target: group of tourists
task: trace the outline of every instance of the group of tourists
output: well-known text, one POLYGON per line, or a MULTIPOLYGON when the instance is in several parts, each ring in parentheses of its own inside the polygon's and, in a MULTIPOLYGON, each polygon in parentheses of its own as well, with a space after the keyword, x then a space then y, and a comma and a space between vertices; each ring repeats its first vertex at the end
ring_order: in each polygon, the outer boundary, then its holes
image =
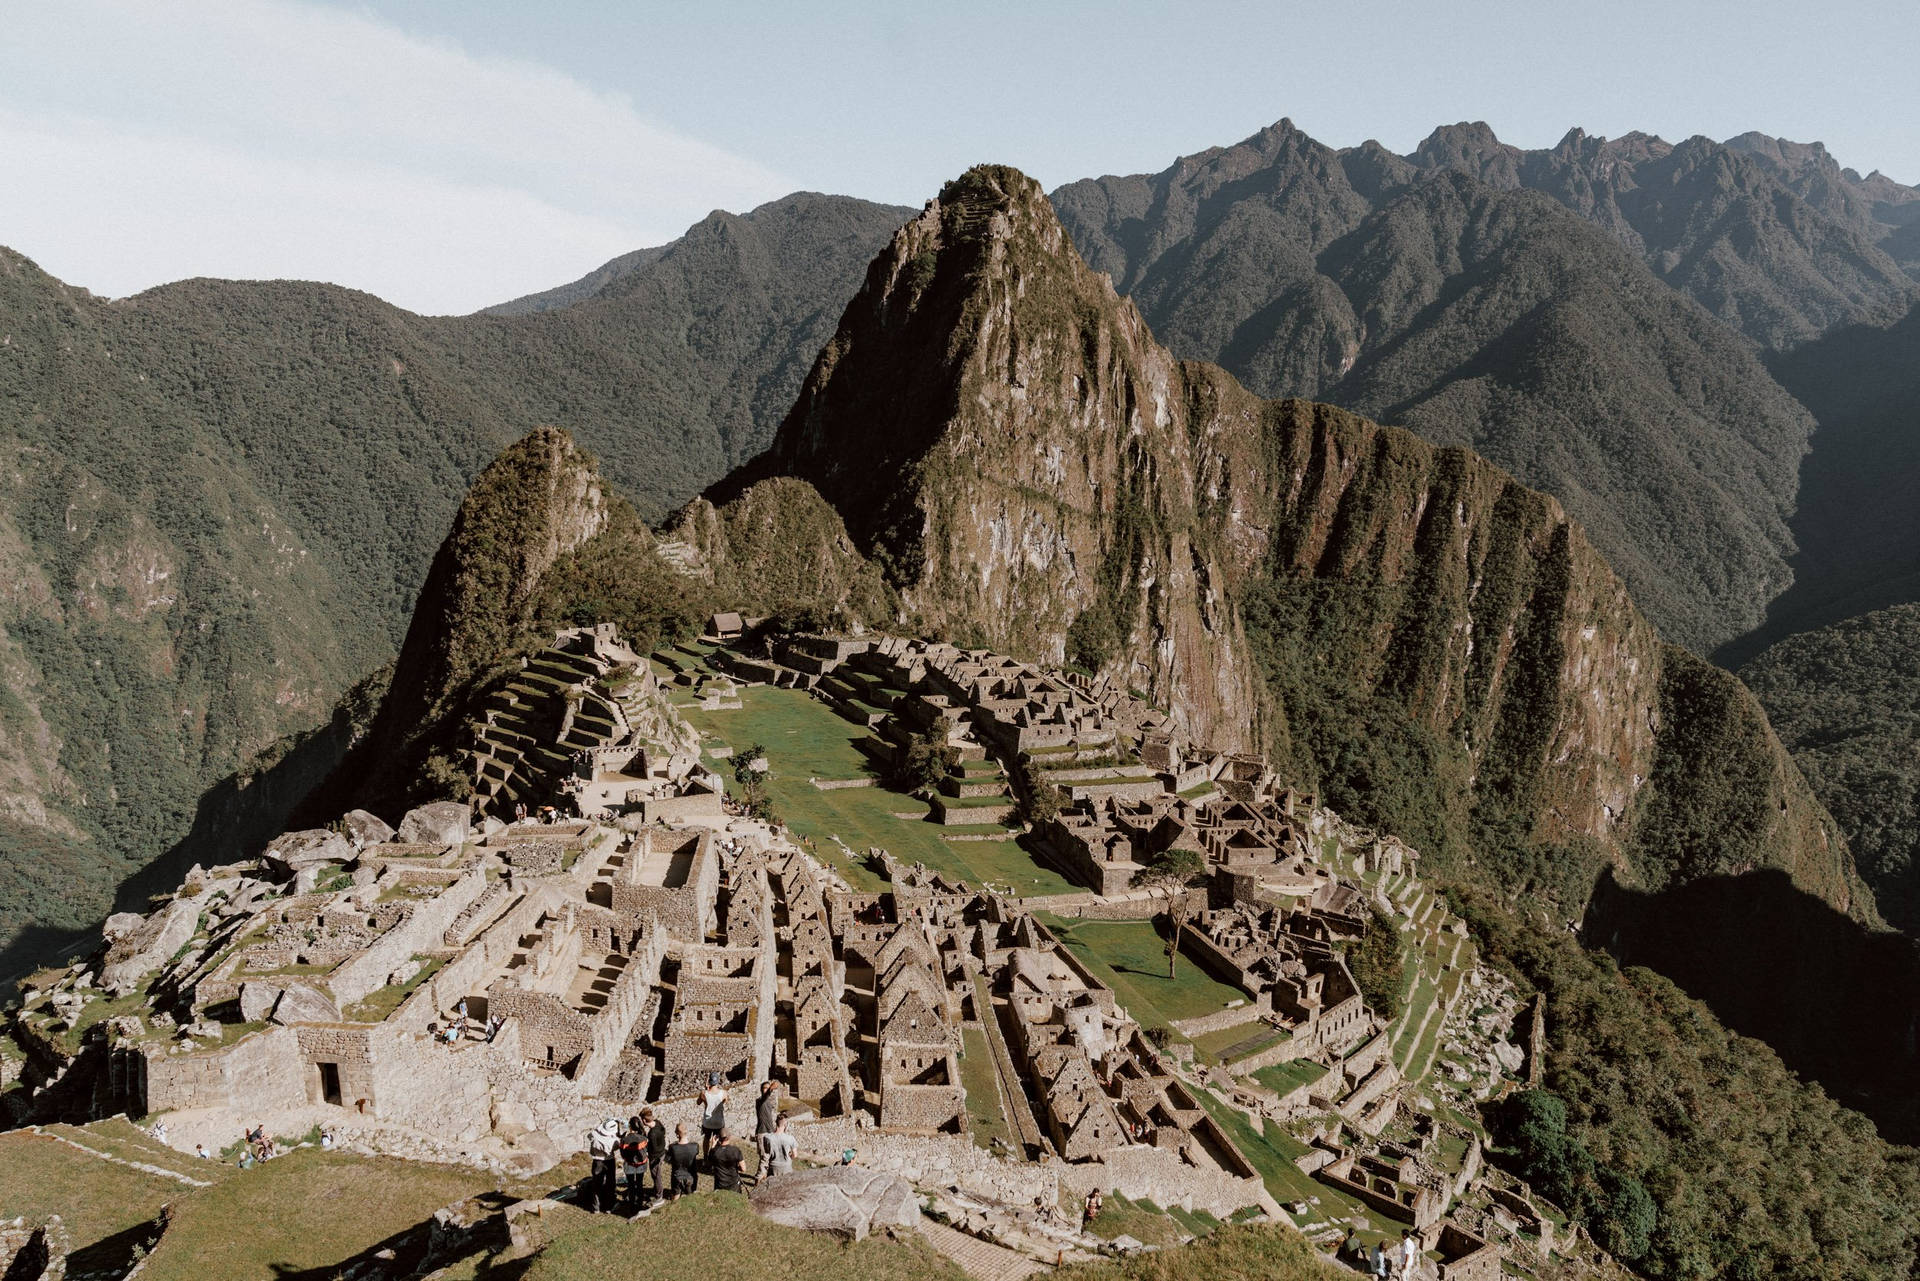
POLYGON ((716 1191, 741 1191, 748 1181, 764 1181, 792 1172, 797 1143, 780 1108, 780 1085, 774 1081, 763 1082, 755 1108, 755 1145, 759 1155, 758 1174, 750 1177, 745 1170, 746 1157, 726 1119, 725 1108, 729 1095, 720 1073, 714 1072, 699 1097, 698 1143, 690 1137, 688 1123, 677 1123, 670 1143, 666 1127, 649 1106, 623 1124, 610 1116, 588 1135, 589 1174, 579 1200, 590 1210, 605 1212, 644 1208, 697 1191, 699 1174, 706 1173, 716 1191))
POLYGON ((1418 1276, 1424 1253, 1419 1239, 1411 1229, 1404 1230, 1401 1240, 1396 1244, 1384 1244, 1377 1241, 1367 1247, 1350 1228, 1340 1252, 1352 1258, 1356 1267, 1363 1275, 1385 1280, 1393 1278, 1407 1281, 1418 1276))
POLYGON ((466 1041, 475 1033, 479 1033, 487 1044, 493 1043, 506 1021, 502 1015, 491 1015, 483 1020, 477 1020, 470 1015, 467 997, 461 997, 451 1015, 442 1022, 429 1023, 429 1032, 435 1041, 452 1046, 466 1041))

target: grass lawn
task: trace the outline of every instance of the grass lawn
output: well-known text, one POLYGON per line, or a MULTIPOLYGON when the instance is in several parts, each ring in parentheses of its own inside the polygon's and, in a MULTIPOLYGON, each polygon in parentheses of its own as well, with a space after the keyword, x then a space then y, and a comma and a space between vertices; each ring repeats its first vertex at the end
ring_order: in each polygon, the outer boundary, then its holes
POLYGON ((774 1224, 755 1215, 742 1195, 706 1191, 673 1203, 638 1223, 571 1210, 551 1214, 543 1227, 552 1234, 524 1274, 527 1281, 682 1281, 692 1275, 703 1281, 967 1281, 964 1272, 915 1233, 896 1241, 879 1234, 846 1246, 829 1236, 774 1224))
POLYGON ((1144 1244, 1165 1246, 1177 1244, 1181 1229, 1168 1214, 1149 1201, 1133 1202, 1116 1191, 1103 1199, 1101 1212, 1088 1223, 1088 1231, 1093 1235, 1109 1241, 1123 1235, 1130 1236, 1144 1244))
POLYGON ((813 839, 817 854, 835 864, 856 888, 878 890, 882 881, 864 865, 865 850, 878 845, 906 862, 922 862, 939 873, 978 885, 985 881, 1011 886, 1022 895, 1066 894, 1075 888, 1055 871, 1039 865, 1013 842, 948 842, 941 827, 918 817, 901 820, 896 813, 927 814, 927 802, 879 787, 819 790, 808 779, 837 780, 874 777, 871 759, 855 745, 867 734, 803 691, 755 685, 741 690, 741 709, 710 711, 688 706, 681 711, 696 729, 740 751, 757 741, 766 747, 772 772, 767 784, 777 816, 797 834, 813 839), (835 838, 853 850, 858 861, 847 859, 835 838))
POLYGON ((1307 1060, 1296 1060, 1260 1069, 1253 1074, 1255 1080, 1265 1087, 1284 1095, 1301 1085, 1319 1081, 1328 1071, 1323 1065, 1307 1060))
POLYGON ((1245 1281, 1249 1278, 1272 1281, 1351 1281, 1356 1274, 1322 1260, 1307 1239, 1289 1226, 1266 1224, 1233 1224, 1181 1249, 1139 1254, 1118 1260, 1074 1265, 1050 1273, 1058 1281, 1245 1281))
POLYGON ((1214 1062, 1225 1064, 1233 1059, 1242 1058, 1279 1043, 1287 1034, 1255 1019, 1247 1023, 1192 1038, 1196 1051, 1214 1062))
POLYGON ((1000 1093, 991 1049, 983 1029, 966 1027, 963 1031, 963 1044, 960 1062, 962 1083, 965 1088, 970 1135, 977 1146, 991 1150, 992 1140, 997 1136, 1010 1151, 1018 1151, 1000 1093))
POLYGON ((264 1281, 305 1270, 328 1269, 428 1219, 436 1209, 496 1185, 489 1177, 470 1170, 302 1149, 239 1173, 177 1202, 175 1216, 142 1275, 145 1281, 260 1278, 264 1281))
POLYGON ((1090 970, 1113 988, 1129 1012, 1145 1027, 1165 1026, 1174 1021, 1217 1012, 1235 1000, 1246 1001, 1245 992, 1215 979, 1190 960, 1183 958, 1173 979, 1167 978, 1164 941, 1152 921, 1101 921, 1067 920, 1042 912, 1039 917, 1090 970))
MULTIPOLYGON (((144 1243, 146 1226, 166 1203, 179 1201, 198 1191, 187 1185, 92 1157, 47 1136, 18 1131, 0 1136, 0 1217, 26 1216, 30 1224, 59 1213, 69 1233, 74 1250, 69 1265, 72 1276, 98 1271, 117 1276, 130 1266, 135 1245, 144 1243)), ((88 1142, 98 1150, 106 1150, 106 1143, 88 1142)))

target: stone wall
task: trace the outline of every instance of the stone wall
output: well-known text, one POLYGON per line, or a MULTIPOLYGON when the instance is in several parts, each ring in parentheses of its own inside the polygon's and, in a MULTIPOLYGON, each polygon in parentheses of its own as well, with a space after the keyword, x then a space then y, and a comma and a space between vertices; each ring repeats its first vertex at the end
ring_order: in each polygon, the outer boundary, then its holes
POLYGON ((1226 1171, 1188 1164, 1178 1150, 1135 1144, 1109 1149, 1099 1161, 1066 1164, 1058 1168, 1061 1184, 1082 1198, 1090 1191, 1117 1192, 1131 1200, 1148 1199, 1165 1208, 1176 1206, 1189 1211, 1202 1211, 1223 1219, 1245 1207, 1266 1205, 1266 1193, 1259 1177, 1236 1177, 1226 1171))
POLYGON ((477 867, 463 874, 436 897, 418 903, 408 918, 385 933, 362 952, 345 960, 328 975, 327 982, 337 1002, 344 1007, 387 985, 387 977, 417 953, 444 951, 444 935, 453 920, 486 889, 486 873, 477 867))
POLYGON ((372 1115, 384 1115, 378 1109, 383 1090, 370 1042, 378 1024, 307 1024, 295 1028, 301 1059, 305 1101, 315 1103, 324 1102, 320 1063, 332 1063, 338 1072, 341 1106, 372 1115))
POLYGON ((598 1092, 631 1040, 632 1027, 658 982, 666 944, 665 936, 658 928, 649 928, 641 941, 640 948, 617 979, 603 1007, 592 1018, 591 1047, 575 1075, 583 1090, 590 1094, 598 1092))
POLYGON ((165 1046, 153 1045, 142 1047, 146 1059, 144 1111, 155 1112, 202 1107, 242 1107, 269 1110, 302 1106, 307 1103, 306 1068, 295 1031, 287 1028, 270 1028, 221 1049, 169 1055, 165 1046))

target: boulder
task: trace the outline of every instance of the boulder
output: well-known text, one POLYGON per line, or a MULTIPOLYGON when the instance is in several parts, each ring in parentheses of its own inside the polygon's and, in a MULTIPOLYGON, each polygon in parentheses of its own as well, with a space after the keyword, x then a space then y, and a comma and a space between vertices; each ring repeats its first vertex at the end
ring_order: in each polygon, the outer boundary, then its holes
POLYGON ((284 989, 270 1016, 272 1022, 283 1025, 298 1023, 331 1023, 343 1021, 338 1008, 330 997, 309 984, 293 984, 284 989))
POLYGON ((123 995, 135 989, 143 978, 166 963, 192 939, 198 927, 200 904, 194 899, 176 899, 143 921, 140 926, 119 936, 109 947, 101 975, 101 983, 113 996, 123 995))
POLYGON ((260 981, 247 981, 239 986, 238 1002, 242 1020, 250 1022, 266 1021, 280 995, 280 988, 260 981))
POLYGON ((327 829, 310 829, 281 834, 263 850, 263 857, 269 867, 283 873, 296 873, 301 869, 329 862, 344 863, 353 860, 354 849, 344 836, 327 829))
POLYGON ((396 839, 402 842, 459 845, 465 842, 468 830, 469 810, 466 805, 456 802, 435 802, 410 810, 401 820, 396 839))
POLYGON ((356 849, 387 842, 394 839, 395 833, 393 828, 377 816, 362 809, 354 809, 341 818, 341 827, 345 836, 356 849))
POLYGON ((121 912, 110 915, 102 926, 102 935, 110 943, 140 928, 145 922, 146 918, 137 913, 121 912))
POLYGON ((920 1220, 920 1202, 911 1184, 900 1177, 857 1166, 836 1166, 785 1174, 755 1187, 750 1195, 753 1209, 771 1222, 830 1234, 846 1240, 863 1240, 873 1229, 890 1227, 915 1228, 920 1220))

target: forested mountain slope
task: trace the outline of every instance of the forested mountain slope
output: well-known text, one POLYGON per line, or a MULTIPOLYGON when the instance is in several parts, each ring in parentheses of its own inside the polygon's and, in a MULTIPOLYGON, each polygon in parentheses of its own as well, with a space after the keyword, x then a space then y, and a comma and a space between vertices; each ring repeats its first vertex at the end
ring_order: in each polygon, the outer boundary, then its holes
POLYGON ((572 426, 601 455, 612 483, 655 518, 764 445, 871 256, 906 212, 855 200, 800 194, 739 217, 717 213, 577 305, 526 316, 418 317, 353 291, 309 283, 188 281, 110 303, 48 277, 19 255, 0 250, 0 443, 12 464, 0 476, 0 670, 0 949, 26 921, 65 926, 98 919, 115 882, 186 834, 200 793, 285 734, 322 724, 342 691, 395 654, 431 556, 470 481, 500 448, 543 421, 572 426))
POLYGON ((1327 399, 1446 443, 1468 445, 1562 500, 1587 529, 1667 636, 1701 650, 1757 625, 1766 600, 1787 586, 1796 472, 1814 423, 1771 378, 1747 343, 1696 304, 1658 280, 1615 237, 1540 193, 1499 188, 1456 166, 1423 166, 1371 144, 1336 152, 1282 123, 1237 145, 1182 159, 1160 174, 1074 182, 1052 194, 1074 244, 1130 298, 1178 354, 1217 361, 1259 393, 1327 399))
POLYGON ((1767 649, 1740 670, 1819 796, 1848 833, 1862 877, 1871 885, 1887 920, 1920 938, 1920 604, 1903 604, 1793 636, 1767 649))

